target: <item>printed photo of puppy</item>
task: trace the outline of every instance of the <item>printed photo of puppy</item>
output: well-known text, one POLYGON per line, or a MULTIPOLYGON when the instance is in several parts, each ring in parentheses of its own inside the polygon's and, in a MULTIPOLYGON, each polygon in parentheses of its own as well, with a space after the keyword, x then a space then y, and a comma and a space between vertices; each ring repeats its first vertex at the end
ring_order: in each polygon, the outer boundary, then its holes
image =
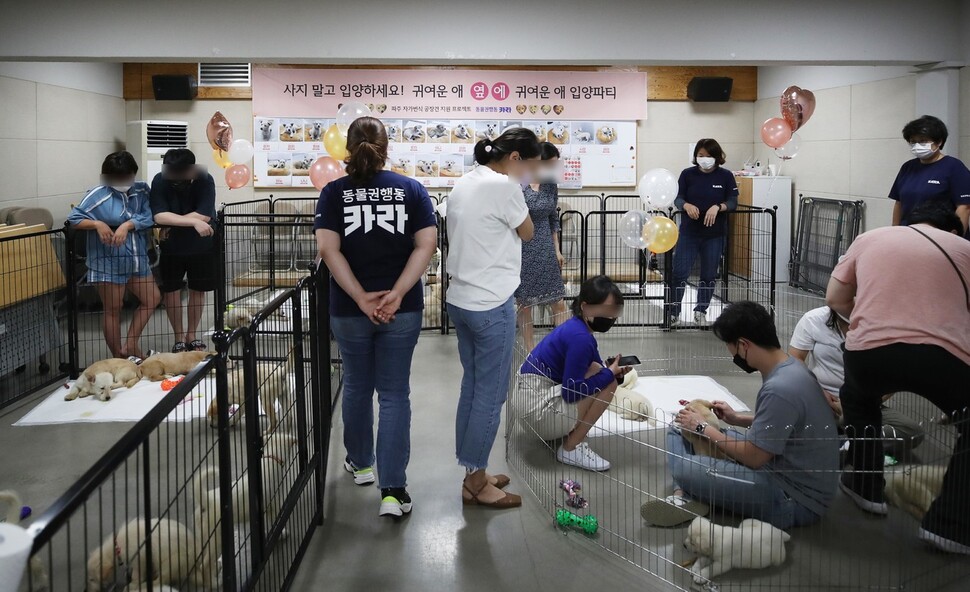
POLYGON ((421 155, 417 157, 415 165, 415 176, 420 178, 439 177, 440 164, 437 156, 427 155, 421 155))
POLYGON ((574 144, 589 144, 593 143, 594 137, 594 127, 592 123, 588 122, 573 122, 571 129, 571 142, 574 144))
POLYGON ((260 142, 266 142, 275 141, 277 137, 277 121, 273 119, 256 118, 254 125, 256 140, 260 142))
POLYGON ((279 140, 285 142, 304 142, 304 127, 303 120, 283 120, 280 122, 279 133, 279 140))
POLYGON ((547 141, 557 145, 562 145, 569 144, 570 140, 570 132, 568 123, 556 122, 550 122, 547 124, 548 130, 547 141))
POLYGON ((402 128, 402 136, 403 142, 410 143, 425 143, 426 141, 425 123, 418 121, 410 121, 402 128))
POLYGON ((616 142, 617 138, 617 132, 615 126, 604 124, 597 127, 596 132, 596 138, 599 144, 612 144, 616 142))
POLYGON ((415 164, 413 158, 409 156, 402 156, 400 157, 392 157, 388 159, 387 164, 390 171, 407 176, 415 176, 415 164))
POLYGON ((467 144, 474 143, 475 139, 475 127, 472 121, 460 121, 458 122, 454 122, 455 124, 451 131, 451 143, 462 143, 467 144))
POLYGON ((308 120, 305 124, 305 129, 304 133, 305 141, 312 142, 322 142, 325 133, 329 126, 329 122, 325 120, 308 120))
POLYGON ((540 142, 544 142, 548 141, 547 136, 548 131, 546 126, 541 123, 535 122, 529 124, 527 128, 535 133, 538 138, 540 142))
POLYGON ((499 136, 501 127, 499 121, 481 121, 477 123, 476 130, 476 142, 481 140, 488 139, 493 140, 499 136))
POLYGON ((509 130, 523 127, 522 121, 503 121, 501 127, 501 134, 509 130))
POLYGON ((316 158, 316 154, 300 153, 294 153, 292 156, 292 176, 308 176, 310 167, 316 158))
POLYGON ((267 156, 267 174, 270 176, 289 176, 291 173, 291 154, 287 153, 269 153, 267 156))
POLYGON ((464 155, 446 155, 441 157, 439 172, 439 176, 453 178, 461 177, 464 173, 464 155))
POLYGON ((401 120, 392 120, 384 122, 389 142, 396 143, 400 143, 404 140, 402 134, 403 126, 401 120))
POLYGON ((429 122, 425 129, 426 138, 428 143, 449 143, 452 131, 450 123, 442 121, 436 121, 432 122, 429 122))

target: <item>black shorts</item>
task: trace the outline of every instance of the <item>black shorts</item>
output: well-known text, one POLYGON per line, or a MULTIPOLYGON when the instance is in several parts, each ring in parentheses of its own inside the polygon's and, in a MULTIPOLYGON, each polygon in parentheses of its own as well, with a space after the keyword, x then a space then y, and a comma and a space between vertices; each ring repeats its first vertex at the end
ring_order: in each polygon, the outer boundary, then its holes
POLYGON ((180 290, 187 285, 190 290, 201 292, 207 292, 215 290, 219 283, 217 262, 214 254, 210 253, 194 255, 186 255, 162 253, 158 265, 158 278, 160 291, 164 293, 174 292, 180 290))

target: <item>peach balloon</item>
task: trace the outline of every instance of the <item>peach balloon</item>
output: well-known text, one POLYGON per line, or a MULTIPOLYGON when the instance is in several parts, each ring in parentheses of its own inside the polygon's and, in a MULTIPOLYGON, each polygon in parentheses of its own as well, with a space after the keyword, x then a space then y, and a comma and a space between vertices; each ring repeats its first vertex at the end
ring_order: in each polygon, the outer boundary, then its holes
POLYGON ((763 142, 768 146, 772 148, 779 148, 784 145, 791 139, 793 131, 790 125, 782 118, 777 117, 766 120, 761 129, 761 137, 763 142))
POLYGON ((231 189, 238 189, 248 184, 251 176, 251 172, 248 166, 242 164, 238 164, 229 167, 225 173, 225 179, 227 186, 231 189))
POLYGON ((309 171, 309 175, 311 182, 316 189, 321 190, 329 183, 345 175, 343 167, 338 161, 333 158, 324 156, 319 158, 311 164, 309 171))
POLYGON ((209 142, 213 149, 228 152, 233 141, 233 132, 231 124, 221 112, 216 111, 207 124, 206 129, 206 135, 209 142))

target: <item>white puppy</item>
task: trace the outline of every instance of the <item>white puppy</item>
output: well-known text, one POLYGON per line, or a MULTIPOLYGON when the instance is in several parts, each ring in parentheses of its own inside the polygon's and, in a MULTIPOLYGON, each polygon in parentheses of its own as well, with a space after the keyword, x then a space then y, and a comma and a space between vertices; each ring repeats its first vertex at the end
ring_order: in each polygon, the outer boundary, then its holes
POLYGON ((753 519, 743 520, 738 528, 716 525, 704 517, 697 517, 690 524, 684 545, 687 549, 700 555, 690 570, 695 583, 703 584, 733 568, 757 569, 784 564, 786 557, 785 543, 791 539, 789 534, 767 523, 753 519))
POLYGON ((79 397, 95 396, 101 401, 106 401, 110 399, 112 390, 124 386, 131 389, 142 377, 139 368, 133 361, 117 358, 113 358, 96 362, 88 367, 75 382, 63 399, 68 400, 73 400, 79 397))
POLYGON ((904 510, 918 520, 922 519, 940 492, 947 469, 945 465, 920 465, 911 468, 884 473, 886 500, 891 504, 904 510))

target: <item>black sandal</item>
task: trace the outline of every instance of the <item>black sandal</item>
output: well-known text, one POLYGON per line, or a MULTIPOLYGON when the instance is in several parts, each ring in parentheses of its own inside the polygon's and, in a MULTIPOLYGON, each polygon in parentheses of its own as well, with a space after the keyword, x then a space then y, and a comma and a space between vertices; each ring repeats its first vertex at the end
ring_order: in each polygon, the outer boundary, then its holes
POLYGON ((173 353, 181 353, 187 351, 187 347, 185 342, 181 341, 176 342, 171 351, 173 353))
POLYGON ((188 351, 203 351, 207 350, 207 345, 202 341, 197 339, 192 341, 188 344, 188 351))

